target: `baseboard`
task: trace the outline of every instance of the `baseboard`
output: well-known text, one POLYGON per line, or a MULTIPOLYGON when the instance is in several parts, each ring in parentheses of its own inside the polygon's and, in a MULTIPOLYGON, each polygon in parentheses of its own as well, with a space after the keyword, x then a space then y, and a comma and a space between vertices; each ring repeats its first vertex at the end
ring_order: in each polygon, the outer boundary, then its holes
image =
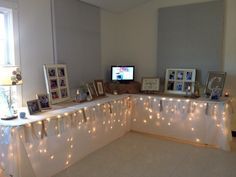
POLYGON ((236 131, 232 131, 232 136, 235 137, 236 137, 236 131))

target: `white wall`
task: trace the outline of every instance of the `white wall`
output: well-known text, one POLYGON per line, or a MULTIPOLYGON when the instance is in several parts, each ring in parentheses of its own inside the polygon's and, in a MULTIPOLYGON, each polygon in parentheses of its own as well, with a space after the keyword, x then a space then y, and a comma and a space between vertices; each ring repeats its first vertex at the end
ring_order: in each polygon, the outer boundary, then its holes
MULTIPOLYGON (((227 0, 226 3, 225 25, 225 33, 224 52, 224 57, 223 55, 224 61, 224 69, 227 73, 227 78, 225 87, 227 91, 229 91, 233 99, 234 111, 236 110, 236 48, 235 50, 236 44, 236 1, 234 0, 227 0)), ((235 114, 232 124, 232 129, 236 131, 236 116, 235 114)))
MULTIPOLYGON (((103 46, 102 55, 103 72, 105 76, 108 70, 108 66, 114 62, 124 64, 129 63, 137 65, 137 80, 140 81, 142 76, 157 76, 157 24, 158 26, 157 15, 158 8, 172 6, 194 3, 212 1, 210 0, 153 0, 149 2, 121 14, 114 14, 112 15, 108 12, 102 11, 102 48, 103 46), (113 44, 114 41, 110 38, 114 38, 116 45, 113 44), (116 26, 116 29, 109 27, 116 26), (108 33, 105 31, 112 30, 108 33), (109 49, 105 46, 111 47, 109 49)), ((226 89, 230 91, 230 93, 234 98, 236 95, 236 82, 232 83, 236 78, 236 52, 235 48, 236 44, 236 33, 235 35, 236 27, 236 0, 226 0, 227 4, 226 11, 225 42, 224 59, 224 68, 227 73, 228 71, 228 78, 226 84, 226 89)), ((233 129, 236 129, 236 121, 233 125, 233 129)), ((236 111, 236 104, 235 106, 234 105, 236 111)))
POLYGON ((37 93, 46 93, 46 89, 45 84, 43 73, 43 64, 49 64, 53 63, 53 55, 52 32, 51 13, 50 4, 50 0, 18 0, 19 6, 19 22, 20 44, 20 53, 21 63, 23 78, 23 101, 24 105, 27 100, 34 99, 37 93))

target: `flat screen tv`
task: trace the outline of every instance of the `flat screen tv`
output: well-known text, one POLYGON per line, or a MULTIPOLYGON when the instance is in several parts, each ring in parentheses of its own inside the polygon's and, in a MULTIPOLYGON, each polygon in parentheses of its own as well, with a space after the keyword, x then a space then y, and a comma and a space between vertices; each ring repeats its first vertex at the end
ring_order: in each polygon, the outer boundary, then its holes
POLYGON ((124 82, 128 81, 127 82, 135 80, 134 79, 134 73, 135 67, 133 66, 111 66, 111 80, 114 81, 124 82))

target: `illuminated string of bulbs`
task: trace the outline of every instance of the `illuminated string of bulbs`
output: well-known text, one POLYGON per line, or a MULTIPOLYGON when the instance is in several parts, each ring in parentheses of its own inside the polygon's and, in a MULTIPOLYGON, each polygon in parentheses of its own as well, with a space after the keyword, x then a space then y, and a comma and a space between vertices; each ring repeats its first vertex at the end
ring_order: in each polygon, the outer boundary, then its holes
MULTIPOLYGON (((140 121, 140 117, 139 115, 133 117, 133 122, 137 124, 142 122, 144 125, 148 126, 152 125, 156 125, 156 127, 167 126, 175 126, 175 122, 178 123, 179 119, 184 119, 188 120, 190 127, 190 132, 196 137, 195 140, 198 143, 203 143, 201 139, 197 137, 197 132, 198 130, 194 122, 200 119, 205 119, 205 118, 209 119, 211 118, 215 125, 221 132, 225 137, 227 133, 224 124, 225 126, 226 116, 226 112, 228 115, 230 111, 228 110, 229 106, 228 103, 223 106, 221 104, 214 102, 208 102, 191 100, 187 99, 169 98, 164 97, 160 98, 148 96, 143 96, 141 97, 137 97, 133 99, 133 103, 137 110, 144 108, 145 112, 140 121), (135 117, 139 117, 139 122, 137 118, 135 117)), ((141 112, 136 113, 139 114, 141 112)))
MULTIPOLYGON (((131 99, 130 97, 105 103, 95 105, 88 108, 87 107, 71 112, 66 112, 53 117, 49 117, 42 121, 28 124, 23 127, 17 127, 11 128, 11 136, 14 137, 19 136, 23 141, 27 142, 27 151, 29 159, 35 153, 35 149, 38 149, 38 153, 42 155, 47 156, 49 160, 55 160, 57 159, 56 155, 48 150, 46 146, 46 140, 43 138, 56 135, 57 138, 61 138, 63 133, 67 130, 73 128, 80 130, 82 129, 92 136, 96 135, 97 129, 95 122, 100 121, 106 132, 112 131, 116 125, 117 126, 124 127, 132 116, 133 124, 141 121, 146 125, 153 124, 157 127, 160 127, 164 125, 170 127, 175 125, 176 120, 174 115, 184 115, 181 119, 186 119, 191 123, 198 119, 201 119, 200 113, 205 112, 205 117, 211 118, 215 121, 215 126, 221 130, 225 135, 228 133, 225 129, 224 124, 229 113, 229 106, 227 103, 221 110, 217 103, 213 103, 197 101, 193 101, 188 99, 162 98, 147 96, 149 97, 142 96, 140 97, 135 97, 131 99), (136 118, 135 111, 140 107, 144 109, 147 116, 146 116, 141 120, 136 118), (41 139, 37 148, 31 141, 41 139), (103 119, 99 120, 102 116, 103 119)), ((72 162, 74 145, 77 140, 73 136, 69 136, 66 140, 67 148, 67 154, 65 158, 65 166, 69 165, 72 162)), ((5 169, 5 162, 14 158, 14 146, 11 142, 6 152, 1 152, 0 166, 5 169)), ((5 128, 1 126, 1 139, 7 139, 8 134, 5 128)), ((197 136, 197 126, 196 128, 193 122, 190 131, 196 136, 197 136)), ((195 139, 196 142, 200 143, 203 141, 197 137, 195 139)))

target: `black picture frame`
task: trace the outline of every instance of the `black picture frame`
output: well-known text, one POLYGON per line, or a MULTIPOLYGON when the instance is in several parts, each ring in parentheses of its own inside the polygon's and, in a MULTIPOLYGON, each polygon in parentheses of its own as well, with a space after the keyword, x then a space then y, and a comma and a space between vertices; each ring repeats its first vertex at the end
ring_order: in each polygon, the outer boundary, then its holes
POLYGON ((51 105, 49 100, 49 96, 46 94, 37 94, 36 97, 38 100, 41 110, 44 110, 51 109, 51 105))
POLYGON ((30 116, 31 115, 41 112, 41 108, 39 104, 39 101, 37 99, 33 100, 27 101, 27 105, 29 112, 30 116))

